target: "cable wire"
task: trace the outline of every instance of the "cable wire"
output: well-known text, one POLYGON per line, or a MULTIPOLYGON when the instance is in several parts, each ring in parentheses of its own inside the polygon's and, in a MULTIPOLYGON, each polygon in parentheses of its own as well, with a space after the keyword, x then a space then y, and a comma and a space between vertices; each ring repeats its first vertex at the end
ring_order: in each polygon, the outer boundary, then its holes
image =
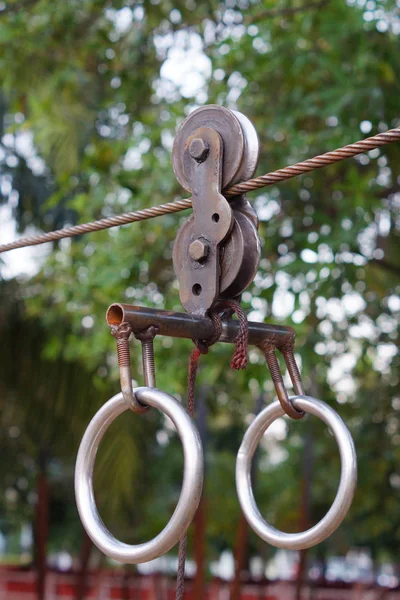
MULTIPOLYGON (((395 142, 400 140, 400 127, 376 135, 343 147, 289 166, 235 185, 223 192, 226 197, 231 197, 272 185, 277 183, 360 154, 387 144, 395 142)), ((191 199, 183 199, 136 211, 122 214, 118 216, 110 217, 80 225, 69 227, 35 236, 22 238, 10 243, 0 245, 0 253, 19 248, 36 245, 97 231, 181 211, 190 208, 192 204, 191 199)))

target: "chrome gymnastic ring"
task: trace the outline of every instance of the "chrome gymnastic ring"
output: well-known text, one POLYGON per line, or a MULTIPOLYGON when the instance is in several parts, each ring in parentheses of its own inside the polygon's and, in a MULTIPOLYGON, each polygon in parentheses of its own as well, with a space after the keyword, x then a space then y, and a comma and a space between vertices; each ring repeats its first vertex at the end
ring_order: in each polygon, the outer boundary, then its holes
POLYGON ((135 396, 142 404, 151 406, 160 410, 171 419, 175 426, 183 446, 184 456, 184 472, 181 494, 174 513, 165 528, 152 540, 136 545, 130 545, 119 541, 109 532, 98 513, 93 493, 93 471, 97 449, 106 430, 118 415, 129 409, 121 393, 116 395, 103 405, 93 418, 85 432, 78 453, 75 474, 75 490, 77 506, 82 523, 87 533, 95 545, 105 554, 116 561, 135 564, 152 560, 169 551, 180 539, 191 522, 199 503, 203 484, 203 454, 201 441, 197 430, 187 412, 177 400, 170 395, 155 388, 140 387, 133 390, 135 396))
POLYGON ((325 516, 314 526, 307 530, 300 533, 285 533, 274 528, 265 521, 258 510, 253 493, 251 482, 251 462, 257 446, 268 427, 278 418, 285 414, 279 402, 274 402, 262 411, 255 419, 246 432, 238 453, 236 465, 236 484, 239 501, 246 519, 257 535, 267 542, 276 547, 294 550, 306 549, 323 541, 333 533, 343 520, 352 502, 357 480, 357 466, 355 449, 351 435, 341 417, 329 406, 325 403, 308 396, 296 396, 291 399, 296 409, 315 415, 325 422, 332 431, 338 445, 341 459, 341 473, 339 487, 334 502, 325 516))

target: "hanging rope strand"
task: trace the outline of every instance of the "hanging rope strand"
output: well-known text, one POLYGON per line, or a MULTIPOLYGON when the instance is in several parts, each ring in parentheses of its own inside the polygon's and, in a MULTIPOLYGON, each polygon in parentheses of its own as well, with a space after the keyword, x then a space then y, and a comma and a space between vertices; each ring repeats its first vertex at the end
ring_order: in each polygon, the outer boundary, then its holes
MULTIPOLYGON (((193 340, 196 346, 191 353, 189 361, 188 376, 188 389, 187 410, 191 417, 194 418, 195 410, 195 392, 197 371, 201 354, 207 354, 210 346, 218 341, 222 333, 222 323, 217 309, 209 314, 214 324, 214 336, 207 341, 193 340)), ((237 314, 240 326, 238 335, 235 341, 235 350, 231 360, 230 367, 237 370, 246 368, 248 359, 247 357, 248 345, 248 323, 246 315, 244 311, 238 302, 230 300, 224 300, 220 302, 219 307, 227 307, 237 314)), ((176 591, 175 600, 183 600, 184 596, 185 580, 185 568, 187 548, 187 531, 180 541, 179 546, 176 591)))
MULTIPOLYGON (((207 354, 210 346, 218 341, 222 333, 222 321, 217 313, 210 314, 214 324, 214 334, 210 340, 201 342, 194 340, 196 346, 190 354, 188 372, 187 405, 188 412, 192 419, 195 417, 195 395, 196 379, 199 361, 201 354, 207 354)), ((175 600, 184 600, 185 576, 185 569, 187 549, 187 531, 179 542, 177 578, 175 600)))
MULTIPOLYGON (((301 162, 235 185, 224 192, 225 196, 230 197, 262 188, 326 166, 371 150, 400 140, 400 127, 379 134, 301 162)), ((58 230, 36 236, 23 238, 11 243, 0 245, 0 253, 19 248, 36 245, 84 234, 134 222, 141 221, 171 213, 182 211, 191 207, 191 199, 183 199, 136 211, 58 230)))

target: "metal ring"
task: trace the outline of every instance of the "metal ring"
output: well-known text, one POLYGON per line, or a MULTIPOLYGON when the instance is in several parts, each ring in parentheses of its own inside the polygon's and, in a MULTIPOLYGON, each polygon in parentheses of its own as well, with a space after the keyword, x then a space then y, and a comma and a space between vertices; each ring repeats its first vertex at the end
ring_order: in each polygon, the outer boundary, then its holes
POLYGON ((278 418, 285 414, 279 402, 274 402, 262 411, 251 424, 245 435, 239 450, 236 465, 236 486, 240 504, 246 519, 257 535, 267 542, 276 547, 295 550, 305 549, 317 544, 329 537, 337 528, 343 520, 352 502, 357 479, 357 466, 355 449, 351 435, 341 417, 329 406, 325 403, 308 396, 296 396, 291 399, 296 408, 317 416, 329 426, 338 444, 341 460, 341 473, 339 487, 334 502, 325 516, 313 527, 300 533, 285 533, 278 530, 267 523, 260 514, 254 498, 251 482, 251 461, 258 444, 268 427, 278 418))
POLYGON ((121 392, 116 395, 103 405, 93 418, 84 435, 78 452, 75 475, 75 490, 77 505, 82 523, 87 533, 94 543, 103 553, 117 561, 135 564, 152 560, 169 551, 181 538, 192 520, 199 503, 203 484, 203 454, 201 441, 197 430, 185 409, 174 397, 156 388, 140 387, 134 390, 135 397, 142 403, 159 409, 173 421, 182 443, 184 454, 184 472, 181 494, 174 513, 165 528, 152 540, 136 545, 130 545, 119 541, 109 532, 98 513, 93 493, 93 471, 97 449, 106 430, 116 417, 128 409, 121 392))

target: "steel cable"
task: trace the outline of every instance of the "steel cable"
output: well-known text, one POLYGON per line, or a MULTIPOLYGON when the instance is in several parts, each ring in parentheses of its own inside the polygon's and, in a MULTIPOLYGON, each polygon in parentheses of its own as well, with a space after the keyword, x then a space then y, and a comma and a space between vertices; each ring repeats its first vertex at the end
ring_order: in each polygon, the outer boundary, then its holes
MULTIPOLYGON (((235 185, 223 192, 225 196, 230 197, 263 188, 343 160, 396 141, 400 141, 400 127, 376 135, 343 147, 309 159, 304 161, 249 180, 235 185)), ((65 228, 31 237, 26 237, 7 244, 0 245, 0 253, 19 248, 36 245, 97 231, 181 211, 192 207, 191 199, 183 199, 140 210, 102 219, 84 224, 65 228)))

